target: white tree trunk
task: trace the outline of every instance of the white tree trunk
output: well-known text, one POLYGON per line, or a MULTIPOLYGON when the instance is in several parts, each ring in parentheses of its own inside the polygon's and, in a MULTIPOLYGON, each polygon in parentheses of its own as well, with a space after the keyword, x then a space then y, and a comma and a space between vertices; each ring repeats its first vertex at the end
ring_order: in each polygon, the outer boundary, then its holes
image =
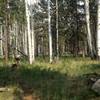
POLYGON ((15 30, 16 36, 16 40, 15 41, 17 42, 15 43, 16 45, 15 44, 16 48, 15 46, 16 51, 15 49, 16 53, 15 53, 17 56, 18 52, 17 53, 18 45, 18 24, 16 20, 15 24, 16 28, 15 30))
POLYGON ((59 43, 58 45, 59 42, 59 38, 58 40, 59 36, 58 33, 59 35, 58 30, 58 0, 56 0, 56 34, 57 42, 56 40, 57 44, 56 43, 57 47, 57 59, 59 59, 59 43))
POLYGON ((3 34, 2 25, 0 31, 1 31, 0 36, 0 40, 1 38, 0 43, 0 53, 2 57, 3 55, 3 44, 2 40, 3 34))
POLYGON ((23 26, 22 30, 22 34, 23 44, 23 51, 25 55, 25 29, 23 25, 22 28, 23 26))
POLYGON ((50 58, 50 62, 51 64, 53 60, 52 53, 52 39, 51 26, 51 20, 50 7, 51 9, 50 4, 50 0, 48 0, 48 28, 49 40, 49 50, 50 58))
POLYGON ((97 14, 98 12, 97 19, 97 54, 99 58, 100 56, 100 0, 98 0, 98 9, 97 14))
POLYGON ((24 39, 25 37, 24 41, 25 39, 24 44, 25 42, 24 46, 25 44, 24 51, 27 56, 28 54, 28 52, 27 45, 28 47, 27 42, 27 30, 25 28, 25 33, 24 37, 25 35, 24 39))
POLYGON ((32 32, 31 36, 32 42, 31 40, 32 44, 32 58, 34 63, 35 59, 35 40, 34 27, 34 19, 32 15, 31 18, 31 28, 32 26, 31 30, 31 34, 32 32))
POLYGON ((31 42, 31 35, 30 22, 30 13, 28 8, 28 4, 27 0, 25 0, 26 13, 27 25, 28 38, 28 46, 29 58, 29 63, 32 64, 32 48, 31 45, 32 47, 31 42))
POLYGON ((92 58, 93 56, 93 51, 92 42, 92 38, 90 26, 90 19, 89 6, 89 0, 85 0, 85 4, 86 16, 87 29, 87 38, 90 51, 91 55, 92 58))

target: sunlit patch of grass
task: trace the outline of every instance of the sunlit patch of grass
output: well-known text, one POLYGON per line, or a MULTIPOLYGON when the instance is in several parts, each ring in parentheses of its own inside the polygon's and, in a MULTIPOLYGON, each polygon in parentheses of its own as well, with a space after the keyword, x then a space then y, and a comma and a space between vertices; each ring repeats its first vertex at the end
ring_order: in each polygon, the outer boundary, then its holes
POLYGON ((96 72, 98 73, 100 72, 99 68, 100 62, 95 60, 91 60, 90 58, 63 58, 65 59, 60 59, 60 60, 51 64, 48 62, 36 61, 31 65, 30 65, 27 63, 23 63, 23 66, 25 66, 29 68, 33 68, 36 67, 41 69, 42 70, 44 69, 52 71, 56 71, 62 74, 65 74, 71 76, 71 77, 80 76, 84 74, 96 72))
POLYGON ((1 92, 0 95, 0 100, 14 100, 14 98, 13 93, 7 92, 1 92))
MULTIPOLYGON (((17 95, 15 99, 15 95, 14 92, 16 91, 15 86, 8 86, 3 88, 7 88, 3 91, 0 91, 0 100, 18 100, 20 99, 17 99, 17 95)), ((17 86, 16 88, 18 88, 17 86)))

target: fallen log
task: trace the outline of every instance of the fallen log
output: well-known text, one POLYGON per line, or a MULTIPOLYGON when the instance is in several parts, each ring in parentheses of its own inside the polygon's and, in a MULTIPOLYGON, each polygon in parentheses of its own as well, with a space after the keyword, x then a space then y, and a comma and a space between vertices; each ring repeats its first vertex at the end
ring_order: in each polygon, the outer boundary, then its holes
POLYGON ((3 87, 1 87, 0 90, 0 92, 4 92, 12 90, 11 89, 3 87))

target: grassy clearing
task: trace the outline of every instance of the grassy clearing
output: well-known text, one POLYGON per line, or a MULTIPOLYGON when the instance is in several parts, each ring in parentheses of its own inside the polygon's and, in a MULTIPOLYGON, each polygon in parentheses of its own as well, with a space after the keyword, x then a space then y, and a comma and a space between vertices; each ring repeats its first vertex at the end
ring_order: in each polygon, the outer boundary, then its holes
MULTIPOLYGON (((13 88, 13 92, 5 93, 4 92, 5 96, 1 93, 0 94, 0 100, 5 100, 7 99, 2 99, 3 97, 7 98, 9 97, 13 97, 13 96, 17 99, 15 100, 22 100, 22 97, 25 95, 31 94, 32 95, 34 99, 32 100, 100 100, 100 97, 96 95, 93 91, 90 90, 89 85, 87 85, 87 77, 85 77, 85 74, 98 73, 100 73, 100 62, 91 60, 88 58, 85 59, 81 58, 66 58, 68 59, 63 59, 55 63, 51 64, 48 63, 43 61, 37 61, 32 65, 28 65, 28 63, 26 62, 22 62, 19 69, 13 70, 9 67, 2 66, 4 65, 0 63, 1 64, 0 71, 0 87, 4 87, 4 86, 13 88), (12 96, 8 96, 11 95, 13 95, 12 96)), ((12 100, 14 99, 10 99, 8 100, 12 100)))
POLYGON ((0 100, 14 100, 14 96, 12 92, 1 92, 0 95, 0 100))

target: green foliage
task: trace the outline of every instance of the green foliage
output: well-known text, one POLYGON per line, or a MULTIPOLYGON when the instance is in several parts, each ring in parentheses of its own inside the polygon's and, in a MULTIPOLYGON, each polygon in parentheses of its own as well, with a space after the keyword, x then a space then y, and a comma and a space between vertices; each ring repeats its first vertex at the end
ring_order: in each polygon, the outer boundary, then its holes
MULTIPOLYGON (((10 15, 11 20, 12 18, 11 22, 14 22, 12 21, 16 19, 18 22, 22 23, 25 22, 25 7, 24 0, 9 0, 9 4, 8 2, 9 8, 7 8, 7 4, 5 0, 0 0, 0 17, 4 18, 1 20, 5 21, 6 13, 8 12, 10 15)), ((4 24, 4 23, 3 22, 3 24, 4 24)))

